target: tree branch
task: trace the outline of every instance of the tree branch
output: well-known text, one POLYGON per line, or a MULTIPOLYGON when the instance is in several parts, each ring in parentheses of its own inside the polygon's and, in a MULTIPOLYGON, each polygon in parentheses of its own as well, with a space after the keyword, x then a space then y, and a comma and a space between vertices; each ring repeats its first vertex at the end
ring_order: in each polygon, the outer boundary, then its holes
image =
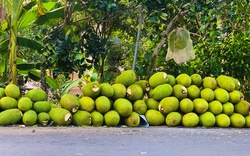
POLYGON ((151 57, 151 63, 148 69, 149 73, 148 78, 151 75, 152 71, 153 68, 156 60, 156 58, 166 41, 168 36, 172 29, 176 24, 180 18, 186 15, 190 10, 186 10, 179 12, 171 21, 168 25, 166 31, 164 32, 162 37, 160 41, 154 51, 151 57))

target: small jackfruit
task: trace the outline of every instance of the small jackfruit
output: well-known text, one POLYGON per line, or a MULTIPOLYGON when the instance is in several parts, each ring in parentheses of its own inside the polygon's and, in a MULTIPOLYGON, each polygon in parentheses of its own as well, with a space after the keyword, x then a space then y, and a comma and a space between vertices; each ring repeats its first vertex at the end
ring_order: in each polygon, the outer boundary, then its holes
POLYGON ((21 94, 20 90, 18 86, 14 84, 8 84, 5 89, 5 95, 9 97, 11 97, 15 99, 18 99, 19 98, 21 94))
POLYGON ((79 110, 73 114, 72 119, 72 124, 76 126, 87 126, 91 124, 92 118, 91 114, 89 112, 81 110, 79 110))
POLYGON ((35 102, 40 101, 46 101, 47 100, 47 96, 46 92, 40 89, 37 88, 30 90, 24 95, 29 98, 33 101, 35 102))
POLYGON ((147 110, 147 105, 145 101, 143 100, 136 100, 133 104, 133 111, 141 115, 145 114, 147 110))
POLYGON ((239 91, 238 90, 234 90, 230 92, 229 93, 229 101, 234 104, 239 102, 241 99, 241 95, 239 91))
POLYGON ((165 115, 166 114, 170 113, 171 112, 177 111, 179 108, 179 101, 176 97, 172 96, 170 97, 166 97, 162 99, 159 103, 158 109, 161 113, 165 115))
POLYGON ((122 84, 118 83, 114 84, 112 86, 114 89, 114 93, 112 97, 112 99, 115 99, 122 98, 126 97, 126 93, 127 91, 126 87, 122 84))
POLYGON ((150 90, 150 86, 147 80, 138 80, 140 81, 136 81, 134 84, 141 86, 141 87, 143 91, 143 93, 145 93, 149 91, 150 90))
POLYGON ((92 120, 91 124, 93 125, 91 126, 102 126, 104 121, 104 119, 103 115, 99 112, 94 110, 95 111, 91 112, 92 120))
POLYGON ((125 124, 130 127, 135 127, 139 125, 140 123, 140 115, 139 117, 138 113, 134 112, 132 112, 129 116, 125 118, 125 124))
POLYGON ((87 96, 83 96, 83 97, 79 99, 79 102, 80 110, 84 110, 90 112, 92 112, 95 108, 95 102, 92 98, 87 96))
POLYGON ((179 104, 180 106, 179 105, 181 112, 186 113, 192 112, 194 110, 194 106, 193 101, 188 98, 185 98, 181 100, 179 104))
POLYGON ((231 102, 227 102, 222 105, 223 107, 223 112, 221 112, 229 116, 233 114, 234 112, 234 106, 231 102))
POLYGON ((215 97, 214 91, 210 88, 205 88, 201 90, 200 95, 201 98, 204 99, 209 102, 213 101, 215 97))
POLYGON ((249 115, 250 103, 249 102, 245 100, 242 100, 240 101, 234 105, 234 109, 236 113, 239 113, 243 115, 244 116, 245 116, 249 115))
POLYGON ((104 114, 110 110, 111 106, 110 100, 105 96, 99 96, 95 101, 96 106, 96 110, 101 113, 104 114))
POLYGON ((176 83, 176 78, 172 75, 168 74, 167 77, 168 75, 168 82, 166 82, 172 86, 174 86, 176 83))
POLYGON ((228 102, 229 98, 229 94, 225 89, 221 88, 218 88, 214 90, 215 99, 221 102, 222 104, 228 102))
POLYGON ((180 84, 175 84, 177 85, 173 86, 173 96, 174 96, 180 100, 187 97, 188 95, 188 91, 186 87, 184 85, 180 84))
POLYGON ((200 114, 205 113, 208 109, 209 106, 207 101, 206 100, 201 98, 198 98, 193 100, 194 105, 194 109, 196 113, 200 114))
POLYGON ((32 126, 36 124, 37 122, 37 113, 33 110, 29 110, 27 111, 23 114, 22 121, 24 125, 28 126, 32 126))
POLYGON ((188 127, 194 127, 198 125, 199 123, 199 117, 196 113, 192 112, 184 114, 182 118, 182 122, 183 126, 188 127))
POLYGON ((96 82, 92 82, 85 84, 82 88, 82 94, 83 96, 87 96, 92 98, 96 98, 99 94, 101 90, 98 82, 94 81, 96 82))
POLYGON ((192 83, 190 84, 195 85, 198 87, 201 87, 202 85, 203 80, 202 79, 201 75, 197 73, 194 73, 196 74, 193 74, 190 76, 191 78, 192 83))
POLYGON ((245 126, 246 121, 244 116, 238 113, 233 113, 230 117, 230 125, 233 127, 237 128, 241 128, 245 126))
POLYGON ((118 112, 121 117, 127 117, 131 114, 133 110, 133 106, 131 102, 128 100, 124 98, 120 98, 114 101, 114 106, 113 104, 114 109, 118 112))
POLYGON ((38 101, 34 103, 33 108, 34 111, 39 114, 39 113, 44 112, 48 113, 50 111, 52 104, 51 102, 47 101, 38 101))
POLYGON ((43 125, 43 126, 47 126, 49 124, 50 120, 50 115, 49 114, 45 112, 42 112, 38 114, 37 117, 37 123, 43 125))
POLYGON ((150 77, 148 81, 151 88, 154 88, 158 86, 159 85, 166 84, 168 81, 168 77, 167 73, 163 72, 159 72, 155 73, 151 76, 150 77))
POLYGON ((104 123, 109 127, 114 127, 118 125, 120 121, 120 116, 118 112, 114 110, 112 110, 108 111, 106 114, 105 112, 104 119, 104 123))
POLYGON ((223 110, 223 106, 221 102, 217 100, 214 100, 210 102, 209 103, 208 111, 209 111, 215 115, 216 115, 220 114, 223 110))
POLYGON ((222 128, 226 128, 230 126, 230 119, 228 115, 222 113, 220 114, 215 116, 216 118, 216 124, 217 126, 222 128))
POLYGON ((159 101, 158 101, 153 98, 148 98, 146 101, 148 111, 150 109, 158 110, 159 101))
POLYGON ((124 71, 119 75, 115 78, 115 83, 119 83, 125 85, 123 86, 127 87, 133 84, 136 80, 136 75, 134 71, 132 70, 126 70, 124 71))
POLYGON ((6 97, 5 93, 5 89, 4 88, 0 88, 0 98, 4 97, 5 95, 6 97))
POLYGON ((217 88, 217 82, 215 78, 213 77, 205 77, 202 82, 203 88, 209 88, 213 90, 217 88))
POLYGON ((59 126, 66 126, 70 124, 71 124, 72 120, 72 115, 70 111, 66 109, 62 108, 52 108, 49 113, 50 117, 51 117, 51 121, 55 122, 53 123, 59 126))
POLYGON ((216 119, 214 114, 208 111, 209 112, 206 112, 200 115, 199 117, 200 121, 200 125, 206 127, 213 127, 215 125, 216 119))
POLYGON ((182 120, 182 115, 178 112, 173 112, 169 113, 166 117, 166 120, 165 121, 167 126, 175 127, 176 126, 180 125, 180 124, 182 120))
POLYGON ((135 101, 143 98, 143 88, 142 90, 141 86, 134 84, 133 84, 127 87, 127 98, 131 101, 135 101))
POLYGON ((150 109, 152 110, 148 110, 145 114, 146 119, 149 125, 152 126, 158 126, 164 124, 165 120, 165 119, 164 115, 160 112, 156 110, 150 109))
POLYGON ((3 110, 5 110, 13 108, 18 108, 18 104, 17 100, 11 97, 6 96, 6 97, 1 98, 0 101, 0 108, 3 110))
POLYGON ((185 73, 181 73, 183 74, 179 74, 176 78, 177 85, 178 84, 180 84, 186 87, 189 87, 191 85, 192 81, 191 77, 187 74, 185 73))
POLYGON ((64 108, 72 112, 73 113, 75 113, 79 108, 79 101, 78 97, 75 96, 75 95, 68 93, 66 94, 64 94, 61 98, 59 102, 62 108, 64 108))
POLYGON ((17 106, 18 104, 18 109, 19 109, 23 112, 25 112, 31 109, 32 109, 33 103, 28 97, 21 97, 18 101, 17 106))
POLYGON ((187 88, 188 96, 187 94, 188 98, 189 98, 193 100, 193 99, 201 97, 200 96, 200 92, 201 92, 199 88, 195 85, 191 85, 187 88))
POLYGON ((113 96, 114 92, 114 88, 108 83, 101 83, 100 86, 100 94, 101 96, 105 96, 109 98, 113 96))
POLYGON ((4 125, 5 126, 19 123, 22 119, 23 114, 22 113, 20 110, 16 108, 11 108, 13 109, 8 109, 0 112, 0 125, 4 125))

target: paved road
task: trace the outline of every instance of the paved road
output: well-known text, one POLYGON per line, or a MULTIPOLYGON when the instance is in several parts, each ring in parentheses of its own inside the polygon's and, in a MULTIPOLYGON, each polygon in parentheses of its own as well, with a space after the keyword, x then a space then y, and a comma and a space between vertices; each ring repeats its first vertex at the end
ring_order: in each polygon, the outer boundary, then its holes
POLYGON ((229 128, 225 129, 215 128, 204 128, 200 127, 196 128, 184 128, 182 127, 172 128, 164 126, 143 128, 125 128, 117 127, 113 128, 105 127, 87 127, 27 127, 23 128, 15 127, 0 127, 0 155, 3 156, 117 156, 173 156, 225 156, 250 156, 250 129, 233 129, 229 128))

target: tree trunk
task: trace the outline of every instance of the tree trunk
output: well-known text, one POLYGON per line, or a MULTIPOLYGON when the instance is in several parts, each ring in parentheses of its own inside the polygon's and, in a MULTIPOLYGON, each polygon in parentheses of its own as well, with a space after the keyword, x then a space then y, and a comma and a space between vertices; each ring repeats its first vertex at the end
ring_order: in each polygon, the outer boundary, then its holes
POLYGON ((46 92, 47 96, 48 99, 48 94, 46 80, 46 76, 45 78, 46 74, 46 68, 43 66, 42 65, 40 69, 41 71, 41 89, 46 92))

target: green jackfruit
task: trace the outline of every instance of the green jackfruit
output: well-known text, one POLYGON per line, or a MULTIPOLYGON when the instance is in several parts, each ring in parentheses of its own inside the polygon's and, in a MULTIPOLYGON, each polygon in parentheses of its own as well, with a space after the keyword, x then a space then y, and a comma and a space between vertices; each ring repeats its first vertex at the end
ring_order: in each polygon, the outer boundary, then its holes
POLYGON ((188 98, 185 98, 181 100, 179 104, 180 106, 179 105, 181 112, 186 113, 192 112, 194 110, 194 106, 193 101, 188 98))
POLYGON ((229 98, 229 94, 225 89, 221 88, 218 88, 214 90, 215 99, 221 102, 222 104, 228 102, 229 98))
POLYGON ((47 100, 47 96, 45 91, 42 90, 37 88, 38 89, 33 89, 28 91, 25 95, 25 96, 29 98, 33 101, 35 102, 40 101, 46 101, 47 100))
POLYGON ((213 77, 205 77, 202 82, 203 88, 209 88, 213 90, 217 88, 217 82, 215 78, 213 77))
POLYGON ((120 121, 120 116, 118 112, 114 110, 111 110, 107 112, 104 116, 104 123, 109 127, 114 127, 118 125, 120 121))
POLYGON ((205 99, 199 98, 193 100, 194 105, 194 109, 196 113, 200 114, 205 113, 208 109, 209 105, 208 107, 208 103, 205 99))
POLYGON ((17 106, 18 104, 18 109, 19 109, 23 112, 25 112, 31 109, 32 109, 33 103, 30 99, 31 98, 25 97, 21 97, 18 101, 17 106))
POLYGON ((179 74, 176 78, 177 85, 178 84, 180 84, 186 87, 189 87, 191 85, 192 81, 191 77, 187 74, 183 73, 181 74, 179 74))
POLYGON ((113 100, 120 98, 125 98, 126 96, 126 91, 127 91, 126 87, 122 84, 116 83, 117 84, 113 84, 112 86, 114 89, 114 93, 112 97, 112 99, 115 99, 113 100))
POLYGON ((135 101, 143 98, 143 88, 142 90, 141 86, 134 84, 127 87, 127 99, 132 100, 130 101, 135 101))
POLYGON ((221 102, 217 100, 212 100, 214 101, 209 102, 209 106, 208 111, 209 111, 215 115, 216 115, 220 114, 223 110, 223 106, 221 102))
POLYGON ((5 95, 9 97, 11 97, 15 99, 18 99, 19 98, 21 94, 20 90, 18 86, 14 84, 8 84, 5 89, 5 95))
POLYGON ((230 125, 233 127, 237 128, 241 128, 245 126, 246 121, 244 116, 238 113, 233 113, 230 117, 230 125))
POLYGON ((182 120, 182 115, 178 112, 173 112, 169 113, 166 117, 166 120, 165 121, 167 126, 175 127, 176 126, 180 125, 180 124, 182 120))
POLYGON ((99 96, 95 101, 96 106, 96 110, 101 113, 104 114, 110 110, 111 106, 110 100, 105 96, 99 96))
POLYGON ((145 114, 147 110, 147 105, 145 101, 143 100, 138 100, 134 102, 133 105, 133 111, 141 115, 145 114))
POLYGON ((246 128, 250 128, 250 115, 246 115, 248 116, 245 116, 245 126, 246 128))
POLYGON ((168 75, 168 82, 166 82, 172 86, 174 86, 176 83, 176 78, 172 75, 168 74, 167 77, 168 75))
POLYGON ((43 126, 47 126, 48 125, 50 121, 50 117, 48 113, 44 112, 42 112, 38 114, 37 117, 37 123, 43 125, 43 126))
POLYGON ((203 82, 202 78, 200 74, 194 73, 196 74, 193 74, 190 76, 191 78, 192 83, 190 84, 195 85, 198 87, 201 87, 202 86, 202 82, 203 82))
POLYGON ((27 111, 23 114, 22 121, 24 125, 28 126, 32 126, 36 124, 37 122, 37 113, 33 110, 29 110, 27 111))
POLYGON ((52 108, 49 113, 49 114, 51 118, 51 119, 54 123, 55 124, 59 126, 66 126, 70 124, 71 124, 72 120, 72 115, 70 111, 66 109, 62 108, 52 108))
POLYGON ((199 88, 195 85, 190 85, 187 89, 188 96, 187 94, 188 98, 189 98, 193 100, 193 99, 201 97, 200 96, 200 92, 201 92, 199 88))
POLYGON ((171 112, 177 111, 179 108, 179 101, 176 97, 172 96, 170 97, 166 97, 162 99, 159 103, 158 109, 161 113, 165 115, 171 112))
POLYGON ((216 80, 219 87, 224 89, 229 92, 230 92, 234 90, 235 90, 235 84, 234 80, 230 77, 225 75, 221 75, 219 76, 218 76, 216 80))
POLYGON ((5 95, 6 97, 5 93, 5 89, 4 88, 0 88, 0 98, 4 97, 5 95))
POLYGON ((126 70, 124 71, 119 75, 115 78, 115 83, 119 83, 125 85, 123 86, 127 87, 133 84, 134 82, 135 84, 136 79, 136 75, 134 71, 132 70, 126 70))
POLYGON ((239 91, 237 90, 233 90, 235 91, 229 92, 229 101, 234 104, 237 103, 241 100, 241 95, 239 91))
POLYGON ((134 83, 135 84, 141 86, 141 87, 143 91, 143 93, 145 93, 149 91, 150 90, 150 86, 147 80, 140 80, 134 83))
POLYGON ((249 115, 250 105, 250 103, 249 102, 245 100, 242 100, 240 101, 236 104, 234 105, 234 109, 236 113, 239 113, 243 115, 244 116, 245 116, 249 115))
POLYGON ((184 114, 182 118, 182 122, 183 126, 188 127, 194 127, 198 125, 199 123, 199 117, 196 113, 192 112, 184 114))
POLYGON ((148 111, 150 109, 158 110, 159 101, 158 101, 153 98, 148 98, 146 101, 148 111))
POLYGON ((201 98, 204 99, 209 102, 213 101, 215 97, 214 91, 210 88, 205 88, 201 90, 200 95, 201 98))
POLYGON ((3 110, 5 110, 13 108, 18 108, 18 104, 17 100, 11 97, 4 97, 0 99, 0 108, 3 110))
POLYGON ((136 112, 132 112, 129 116, 125 118, 125 124, 130 127, 135 127, 139 125, 140 123, 140 117, 136 112))
POLYGON ((158 86, 159 85, 166 84, 168 81, 168 77, 166 73, 164 72, 156 72, 158 73, 154 73, 151 77, 150 75, 149 81, 148 81, 151 88, 154 88, 158 86))
POLYGON ((105 96, 109 98, 113 96, 114 92, 114 88, 108 83, 101 83, 100 86, 100 96, 105 96))
POLYGON ((77 111, 77 112, 73 114, 72 119, 72 121, 73 125, 78 126, 87 126, 91 124, 92 117, 90 113, 86 111, 80 110, 77 111))
POLYGON ((149 97, 151 97, 155 99, 156 100, 160 100, 171 95, 173 91, 173 89, 171 85, 167 84, 162 84, 160 85, 159 85, 152 90, 150 90, 149 95, 149 97))
POLYGON ((213 113, 209 112, 206 112, 202 114, 199 116, 200 121, 200 125, 206 127, 213 127, 215 125, 216 119, 213 113))
POLYGON ((118 112, 121 117, 127 117, 131 114, 133 110, 133 106, 131 102, 128 100, 124 98, 120 98, 114 101, 114 109, 118 112))
POLYGON ((90 112, 92 112, 95 108, 95 102, 91 97, 83 96, 83 97, 79 99, 79 102, 80 110, 84 110, 90 112))
POLYGON ((222 113, 220 114, 215 116, 216 118, 216 124, 217 126, 222 128, 226 128, 230 126, 230 119, 228 115, 222 113))
POLYGON ((66 94, 64 94, 61 98, 59 102, 62 108, 64 108, 72 112, 73 113, 74 113, 79 109, 79 105, 80 106, 78 97, 75 96, 75 95, 68 93, 66 94))
POLYGON ((91 112, 92 120, 91 124, 93 125, 91 126, 102 126, 104 121, 104 119, 103 115, 99 112, 94 110, 95 111, 91 112))
POLYGON ((99 94, 101 90, 98 82, 92 82, 85 84, 82 88, 82 94, 83 96, 87 96, 92 98, 96 98, 99 94))
POLYGON ((146 119, 149 125, 152 126, 158 126, 164 124, 165 120, 165 116, 160 112, 156 110, 151 110, 153 109, 149 110, 145 113, 145 115, 146 119))
POLYGON ((0 125, 4 125, 5 126, 19 123, 22 119, 23 114, 22 113, 19 109, 15 108, 11 108, 13 109, 8 109, 1 112, 0 113, 0 125))
POLYGON ((186 87, 184 85, 180 84, 175 84, 177 85, 173 86, 173 96, 174 96, 180 100, 186 98, 188 95, 188 91, 186 87))
POLYGON ((234 106, 231 102, 227 102, 222 105, 223 107, 223 112, 221 112, 229 116, 233 114, 234 112, 234 106))
POLYGON ((33 108, 34 111, 39 114, 39 113, 43 112, 47 112, 47 114, 50 110, 52 105, 52 103, 48 101, 38 101, 34 103, 33 108))
POLYGON ((235 90, 239 90, 241 85, 238 79, 234 78, 232 78, 235 83, 235 90))

